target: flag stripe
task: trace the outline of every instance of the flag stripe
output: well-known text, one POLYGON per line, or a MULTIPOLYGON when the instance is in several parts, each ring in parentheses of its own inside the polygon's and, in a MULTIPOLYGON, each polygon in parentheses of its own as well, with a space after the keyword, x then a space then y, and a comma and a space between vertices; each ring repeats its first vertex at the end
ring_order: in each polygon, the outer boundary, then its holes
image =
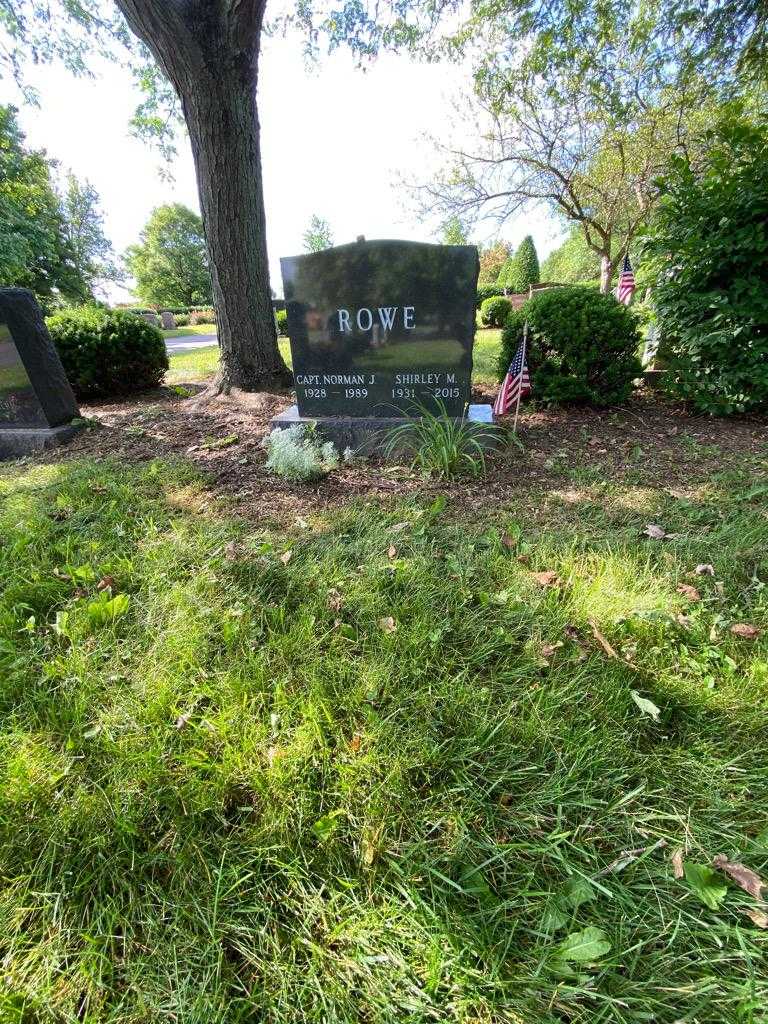
POLYGON ((518 348, 502 383, 493 408, 494 416, 502 416, 507 414, 512 404, 531 392, 531 386, 526 357, 527 325, 523 340, 518 348))
POLYGON ((616 291, 616 297, 618 301, 625 305, 629 305, 636 286, 633 270, 630 262, 628 254, 625 254, 624 262, 616 291))

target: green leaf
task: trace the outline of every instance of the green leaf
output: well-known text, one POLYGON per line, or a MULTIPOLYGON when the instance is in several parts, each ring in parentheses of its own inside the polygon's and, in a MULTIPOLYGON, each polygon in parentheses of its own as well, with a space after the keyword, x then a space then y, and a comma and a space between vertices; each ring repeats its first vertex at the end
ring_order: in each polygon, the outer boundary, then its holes
POLYGON ((557 951, 557 957, 563 960, 581 963, 595 962, 609 953, 611 949, 611 944, 606 933, 598 927, 590 926, 580 931, 569 934, 563 941, 557 951))
POLYGON ((686 862, 684 869, 685 878, 690 887, 703 903, 711 909, 716 910, 727 894, 727 885, 723 883, 721 876, 713 870, 707 866, 695 863, 686 862))
POLYGON ((446 496, 441 494, 437 496, 427 512, 428 519, 432 519, 441 514, 445 509, 447 502, 446 496))
POLYGON ((217 450, 226 448, 234 445, 239 442, 239 435, 235 434, 232 434, 219 439, 212 439, 208 440, 201 445, 202 448, 208 450, 217 450))
POLYGON ((337 829, 339 824, 338 818, 345 813, 343 809, 336 809, 320 818, 313 824, 313 830, 318 839, 322 842, 324 842, 331 838, 337 829))
POLYGON ((562 903, 576 909, 584 903, 594 901, 596 898, 593 886, 587 879, 579 876, 572 876, 565 883, 561 897, 562 903))
POLYGON ((643 714, 652 718, 655 722, 659 722, 660 710, 653 702, 643 697, 635 690, 631 690, 630 694, 634 702, 643 714))
POLYGON ((562 911, 557 903, 545 909, 541 922, 543 931, 549 933, 553 933, 566 927, 569 922, 567 915, 562 911))
POLYGON ((113 623, 127 612, 130 604, 130 597, 125 594, 118 594, 109 599, 107 591, 102 591, 97 600, 89 603, 87 607, 87 613, 90 625, 96 627, 113 623))

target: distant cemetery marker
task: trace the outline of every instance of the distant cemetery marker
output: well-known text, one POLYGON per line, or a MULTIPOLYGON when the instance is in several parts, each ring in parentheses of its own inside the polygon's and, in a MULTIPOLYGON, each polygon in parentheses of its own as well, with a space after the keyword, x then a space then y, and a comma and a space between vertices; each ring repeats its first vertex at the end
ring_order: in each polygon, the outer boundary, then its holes
POLYGON ((380 421, 411 418, 422 408, 456 417, 462 416, 470 399, 477 277, 479 268, 477 249, 472 246, 447 246, 394 240, 360 241, 351 244, 281 260, 298 407, 276 419, 275 425, 284 427, 307 418, 316 419, 327 433, 338 436, 338 419, 346 419, 381 427, 380 421))
POLYGON ((58 355, 46 329, 41 310, 31 292, 24 289, 0 289, 0 458, 15 457, 59 443, 71 437, 75 431, 71 421, 79 415, 76 401, 58 355))

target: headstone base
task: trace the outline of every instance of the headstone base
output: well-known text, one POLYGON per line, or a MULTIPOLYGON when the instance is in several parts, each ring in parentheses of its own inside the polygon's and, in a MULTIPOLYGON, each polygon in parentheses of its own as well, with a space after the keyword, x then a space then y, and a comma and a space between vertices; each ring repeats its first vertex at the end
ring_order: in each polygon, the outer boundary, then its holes
POLYGON ((0 429, 0 460, 8 460, 39 452, 66 443, 82 428, 80 424, 65 424, 54 428, 35 427, 23 428, 6 428, 0 429))
MULTIPOLYGON (((362 454, 371 454, 374 449, 379 451, 389 432, 393 429, 413 422, 413 418, 373 417, 300 417, 297 405, 293 405, 270 420, 270 430, 285 429, 301 424, 314 424, 324 440, 331 440, 341 452, 347 447, 362 454)), ((470 423, 493 425, 492 405, 480 404, 469 404, 467 418, 470 423)))

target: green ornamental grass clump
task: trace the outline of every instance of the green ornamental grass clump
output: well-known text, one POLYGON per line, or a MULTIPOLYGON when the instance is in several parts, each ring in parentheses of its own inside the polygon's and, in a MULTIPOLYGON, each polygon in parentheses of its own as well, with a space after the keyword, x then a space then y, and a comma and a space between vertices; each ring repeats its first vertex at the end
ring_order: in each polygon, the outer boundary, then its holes
POLYGON ((131 393, 149 389, 160 385, 169 366, 163 335, 159 329, 132 312, 106 310, 95 305, 62 311, 47 319, 46 324, 62 361, 67 376, 78 398, 98 398, 131 393))
POLYGON ((529 324, 528 363, 535 399, 547 403, 586 403, 602 406, 624 403, 631 394, 634 380, 642 371, 637 355, 640 338, 637 322, 632 312, 612 297, 583 287, 574 286, 541 291, 508 317, 502 336, 502 348, 497 369, 499 380, 503 378, 522 339, 525 321, 529 324))
POLYGON ((482 302, 480 309, 480 321, 484 327, 493 328, 502 328, 512 308, 510 301, 503 297, 490 297, 482 302))

